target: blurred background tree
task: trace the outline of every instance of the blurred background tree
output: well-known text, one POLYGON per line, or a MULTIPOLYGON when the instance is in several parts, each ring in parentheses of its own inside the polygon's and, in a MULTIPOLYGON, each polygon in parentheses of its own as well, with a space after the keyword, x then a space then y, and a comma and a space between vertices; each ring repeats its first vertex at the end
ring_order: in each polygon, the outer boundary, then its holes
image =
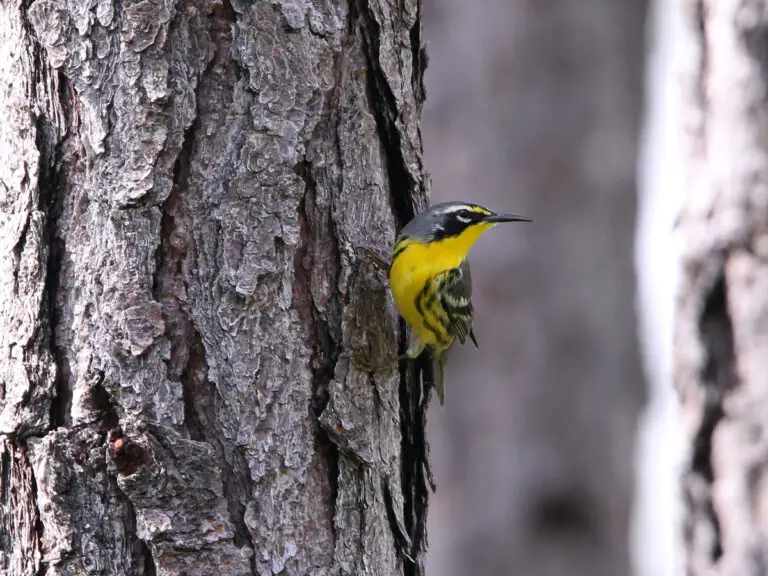
POLYGON ((768 2, 728 0, 709 2, 698 0, 685 3, 688 39, 684 72, 685 197, 678 225, 682 249, 682 273, 676 312, 675 381, 682 400, 686 465, 684 480, 684 527, 686 567, 688 574, 756 576, 768 571, 767 454, 766 426, 768 410, 768 339, 765 332, 768 325, 768 234, 766 225, 768 210, 768 146, 766 142, 768 74, 768 2))
POLYGON ((476 330, 481 350, 458 349, 450 362, 445 411, 434 410, 430 431, 439 486, 430 515, 431 553, 428 573, 452 576, 519 574, 616 576, 630 572, 628 544, 634 481, 635 432, 645 396, 638 349, 635 304, 634 244, 636 213, 636 170, 642 104, 647 1, 491 0, 482 3, 444 0, 425 5, 425 34, 429 43, 430 63, 426 76, 428 96, 423 125, 427 163, 432 175, 432 201, 462 198, 534 217, 534 226, 500 228, 482 239, 471 257, 476 285, 476 330))

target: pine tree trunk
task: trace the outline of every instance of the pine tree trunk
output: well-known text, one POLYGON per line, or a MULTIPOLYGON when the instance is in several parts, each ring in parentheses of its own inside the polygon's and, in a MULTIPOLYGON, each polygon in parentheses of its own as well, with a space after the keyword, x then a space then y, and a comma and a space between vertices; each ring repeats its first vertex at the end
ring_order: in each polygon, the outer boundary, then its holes
POLYGON ((758 576, 768 571, 767 460, 765 429, 768 422, 768 263, 766 220, 768 213, 768 150, 764 130, 768 116, 765 96, 768 85, 768 4, 764 1, 725 0, 713 1, 696 0, 686 3, 687 22, 692 33, 691 59, 686 62, 685 88, 687 176, 686 195, 679 222, 683 267, 677 307, 676 382, 682 403, 688 460, 683 482, 685 501, 684 538, 688 574, 758 576))
POLYGON ((361 245, 388 254, 397 228, 427 201, 418 122, 423 98, 419 0, 296 1, 121 1, 9 0, 0 4, 0 444, 0 571, 9 574, 284 574, 421 575, 427 490, 423 406, 414 374, 365 374, 349 358, 355 350, 385 359, 396 355, 400 331, 383 275, 357 252, 361 245))

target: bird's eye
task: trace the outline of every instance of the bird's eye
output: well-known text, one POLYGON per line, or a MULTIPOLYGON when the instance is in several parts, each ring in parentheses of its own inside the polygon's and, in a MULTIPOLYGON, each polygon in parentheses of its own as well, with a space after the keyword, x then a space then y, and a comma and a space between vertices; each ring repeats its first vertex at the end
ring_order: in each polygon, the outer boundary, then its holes
POLYGON ((471 218, 466 216, 458 215, 456 217, 458 221, 467 224, 471 222, 471 218))

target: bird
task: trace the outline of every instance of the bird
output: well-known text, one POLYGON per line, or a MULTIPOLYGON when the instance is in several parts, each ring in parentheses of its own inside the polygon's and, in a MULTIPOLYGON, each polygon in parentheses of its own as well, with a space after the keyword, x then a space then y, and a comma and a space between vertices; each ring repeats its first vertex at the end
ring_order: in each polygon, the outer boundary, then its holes
POLYGON ((417 215, 404 226, 396 239, 389 266, 389 283, 396 307, 411 330, 408 348, 397 360, 416 359, 426 348, 432 355, 434 385, 440 404, 444 405, 444 384, 447 356, 456 339, 463 345, 468 339, 478 348, 473 326, 472 289, 470 267, 467 257, 471 247, 484 232, 503 222, 533 222, 530 218, 514 214, 497 213, 479 204, 461 201, 451 201, 433 205, 417 215))

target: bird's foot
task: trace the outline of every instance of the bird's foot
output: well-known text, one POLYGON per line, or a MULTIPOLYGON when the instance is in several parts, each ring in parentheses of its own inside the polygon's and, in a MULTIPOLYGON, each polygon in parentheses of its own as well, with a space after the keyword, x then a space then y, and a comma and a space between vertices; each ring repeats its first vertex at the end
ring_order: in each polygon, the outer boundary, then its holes
POLYGON ((398 362, 398 358, 393 359, 385 362, 377 362, 377 359, 372 357, 369 351, 354 351, 351 355, 354 363, 354 367, 359 371, 376 374, 385 374, 393 371, 396 367, 398 362))
POLYGON ((384 258, 378 254, 373 250, 367 247, 358 247, 357 250, 359 254, 361 254, 374 264, 376 267, 385 272, 388 272, 390 268, 390 263, 384 258))

